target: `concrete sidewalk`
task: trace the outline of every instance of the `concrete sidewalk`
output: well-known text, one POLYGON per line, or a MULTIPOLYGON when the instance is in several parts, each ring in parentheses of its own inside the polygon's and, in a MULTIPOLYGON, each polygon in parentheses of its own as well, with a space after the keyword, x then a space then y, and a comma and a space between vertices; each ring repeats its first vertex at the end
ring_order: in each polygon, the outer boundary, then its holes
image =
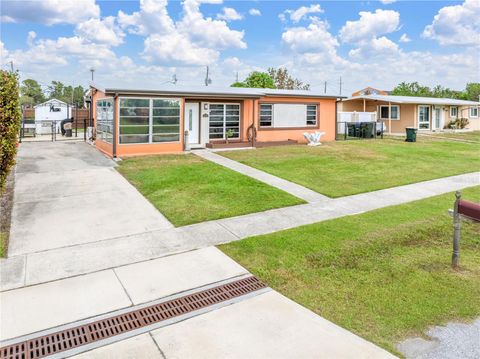
POLYGON ((307 188, 297 184, 267 173, 219 155, 209 150, 196 150, 191 152, 200 157, 240 173, 244 175, 248 176, 284 191, 294 196, 302 199, 310 203, 327 200, 329 198, 325 196, 307 188))
POLYGON ((168 228, 124 236, 19 255, 0 260, 1 291, 50 281, 116 267, 191 250, 229 242, 256 235, 265 234, 345 216, 357 214, 389 206, 401 204, 434 196, 473 186, 480 185, 480 173, 473 173, 424 182, 320 202, 307 204, 207 222, 176 228, 168 228))
MULTIPOLYGON (((252 296, 239 297, 235 303, 195 315, 189 319, 171 324, 142 335, 117 342, 80 355, 79 358, 127 358, 134 353, 134 357, 201 358, 264 358, 268 357, 283 358, 330 358, 335 357, 354 358, 394 358, 388 352, 322 318, 271 289, 252 296)), ((72 327, 81 323, 86 319, 134 306, 217 283, 235 279, 248 274, 246 270, 214 247, 203 249, 118 268, 0 293, 0 310, 2 314, 0 325, 0 338, 2 342, 51 328, 72 327)))

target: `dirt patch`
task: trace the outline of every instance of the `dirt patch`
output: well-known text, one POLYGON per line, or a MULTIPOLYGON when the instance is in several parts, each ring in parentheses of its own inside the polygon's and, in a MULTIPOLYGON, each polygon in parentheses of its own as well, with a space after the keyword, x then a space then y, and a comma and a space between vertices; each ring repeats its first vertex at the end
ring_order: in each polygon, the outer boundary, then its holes
POLYGON ((5 192, 0 195, 0 206, 2 215, 0 217, 0 257, 6 257, 7 255, 9 236, 10 232, 11 218, 13 203, 14 175, 14 171, 12 171, 7 178, 6 187, 5 192))

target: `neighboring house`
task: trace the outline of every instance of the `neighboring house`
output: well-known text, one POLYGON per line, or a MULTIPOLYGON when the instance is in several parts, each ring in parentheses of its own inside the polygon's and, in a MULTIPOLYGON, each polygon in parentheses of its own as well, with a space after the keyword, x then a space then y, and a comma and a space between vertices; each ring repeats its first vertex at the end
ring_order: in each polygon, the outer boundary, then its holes
POLYGON ((34 106, 35 115, 36 133, 39 134, 44 134, 51 133, 52 126, 52 122, 55 122, 56 129, 58 130, 61 120, 71 117, 71 107, 66 103, 62 101, 56 99, 52 99, 42 103, 34 106))
POLYGON ((383 121, 388 133, 404 133, 406 127, 414 127, 420 130, 435 131, 443 130, 450 122, 460 118, 465 118, 469 120, 469 124, 466 129, 475 130, 480 130, 479 106, 479 102, 461 100, 445 98, 419 97, 405 96, 374 95, 359 95, 344 99, 339 106, 339 118, 345 119, 352 117, 360 117, 370 116, 375 117, 377 121, 383 121))
POLYGON ((363 95, 388 95, 390 94, 389 91, 381 90, 371 87, 367 87, 363 89, 355 92, 350 95, 353 97, 363 95))
POLYGON ((177 153, 188 149, 220 146, 224 146, 228 135, 229 146, 248 146, 264 144, 281 143, 287 141, 306 142, 303 136, 305 132, 322 131, 326 133, 322 139, 330 141, 335 139, 336 106, 338 97, 312 91, 241 88, 214 88, 210 87, 184 88, 173 86, 155 89, 128 89, 113 87, 102 87, 92 84, 91 89, 97 148, 113 157, 145 154, 168 153, 177 153))

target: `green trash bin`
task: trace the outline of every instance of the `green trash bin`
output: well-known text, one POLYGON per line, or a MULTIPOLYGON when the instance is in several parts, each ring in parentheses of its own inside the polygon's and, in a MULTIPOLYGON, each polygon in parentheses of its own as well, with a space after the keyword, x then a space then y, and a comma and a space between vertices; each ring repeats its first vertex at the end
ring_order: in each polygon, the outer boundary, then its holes
POLYGON ((416 142, 416 139, 417 129, 413 127, 407 127, 406 130, 406 142, 416 142))

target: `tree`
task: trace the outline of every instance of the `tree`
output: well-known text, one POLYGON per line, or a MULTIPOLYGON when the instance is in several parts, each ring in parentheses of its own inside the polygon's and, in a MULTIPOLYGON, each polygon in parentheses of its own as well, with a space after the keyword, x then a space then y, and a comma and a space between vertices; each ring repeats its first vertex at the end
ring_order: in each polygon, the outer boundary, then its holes
POLYGON ((230 86, 233 87, 238 87, 259 88, 272 88, 272 89, 276 88, 273 80, 268 73, 255 71, 251 72, 244 82, 236 82, 230 86))
POLYGON ((480 101, 480 83, 467 83, 466 86, 465 90, 462 95, 462 96, 465 100, 476 101, 480 101))
POLYGON ((21 104, 30 104, 35 105, 41 103, 45 101, 45 97, 40 85, 36 80, 32 79, 25 79, 20 87, 20 92, 21 96, 20 101, 21 104))
POLYGON ((84 94, 85 90, 82 86, 78 86, 74 88, 73 86, 65 86, 62 82, 58 81, 52 81, 50 86, 49 84, 50 99, 57 99, 65 102, 70 104, 73 102, 78 107, 83 107, 84 101, 84 94))
POLYGON ((277 89, 288 89, 309 90, 311 85, 304 83, 300 80, 289 75, 287 68, 279 68, 277 69, 273 68, 269 68, 268 73, 273 80, 277 89))
POLYGON ((417 82, 410 83, 402 82, 393 89, 392 94, 392 95, 407 96, 431 97, 432 93, 429 87, 421 85, 417 82))

